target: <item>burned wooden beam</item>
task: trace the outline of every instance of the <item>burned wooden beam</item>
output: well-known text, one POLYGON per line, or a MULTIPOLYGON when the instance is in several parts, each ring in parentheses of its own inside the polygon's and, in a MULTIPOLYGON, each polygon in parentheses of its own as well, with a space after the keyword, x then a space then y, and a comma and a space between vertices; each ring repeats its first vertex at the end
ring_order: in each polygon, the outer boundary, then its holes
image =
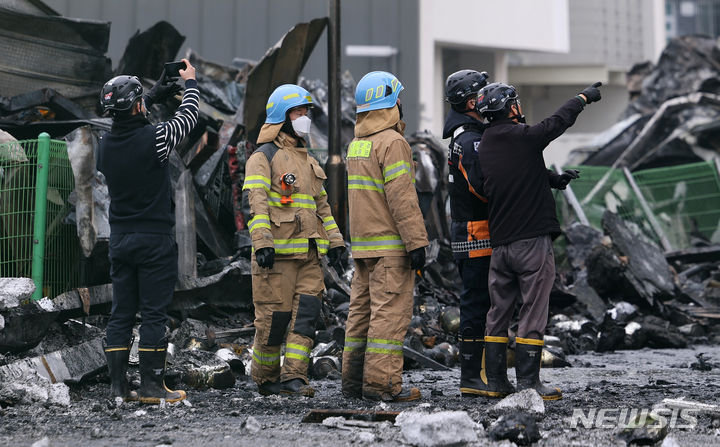
POLYGON ((688 249, 666 252, 665 255, 666 259, 670 262, 679 261, 679 262, 688 263, 714 262, 720 259, 720 245, 711 245, 713 246, 701 247, 696 247, 688 249))
POLYGON ((439 371, 450 371, 450 368, 411 348, 407 346, 403 346, 403 353, 405 357, 410 359, 418 363, 424 367, 439 371))

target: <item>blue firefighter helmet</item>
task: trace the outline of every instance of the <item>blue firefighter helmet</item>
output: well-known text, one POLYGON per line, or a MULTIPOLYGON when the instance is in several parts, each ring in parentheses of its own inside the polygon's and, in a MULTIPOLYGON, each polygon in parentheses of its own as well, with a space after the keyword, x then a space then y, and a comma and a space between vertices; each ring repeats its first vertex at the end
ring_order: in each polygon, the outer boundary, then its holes
POLYGON ((276 88, 270 96, 266 106, 266 112, 267 116, 265 122, 267 124, 275 124, 284 122, 286 118, 286 112, 295 107, 302 106, 311 106, 313 105, 310 93, 302 87, 292 84, 285 84, 276 88))
POLYGON ((355 95, 357 113, 395 107, 400 91, 404 88, 400 81, 392 74, 384 71, 375 71, 367 74, 358 82, 355 95))

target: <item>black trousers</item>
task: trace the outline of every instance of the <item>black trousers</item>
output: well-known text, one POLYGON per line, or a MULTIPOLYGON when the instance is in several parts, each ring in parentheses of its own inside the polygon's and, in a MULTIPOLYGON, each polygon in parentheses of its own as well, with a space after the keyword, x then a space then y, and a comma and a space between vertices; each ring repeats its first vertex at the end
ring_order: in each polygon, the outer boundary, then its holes
POLYGON ((106 346, 127 346, 130 340, 137 312, 141 313, 140 340, 140 347, 155 347, 161 344, 165 336, 167 317, 166 310, 172 300, 174 289, 177 279, 177 246, 172 235, 149 233, 126 233, 122 234, 111 234, 109 246, 109 254, 111 265, 110 273, 113 285, 113 299, 111 316, 106 329, 106 346))
POLYGON ((490 256, 462 259, 456 260, 463 284, 463 289, 460 300, 460 324, 459 335, 483 337, 485 332, 486 317, 490 307, 490 300, 488 286, 488 278, 490 266, 490 256))

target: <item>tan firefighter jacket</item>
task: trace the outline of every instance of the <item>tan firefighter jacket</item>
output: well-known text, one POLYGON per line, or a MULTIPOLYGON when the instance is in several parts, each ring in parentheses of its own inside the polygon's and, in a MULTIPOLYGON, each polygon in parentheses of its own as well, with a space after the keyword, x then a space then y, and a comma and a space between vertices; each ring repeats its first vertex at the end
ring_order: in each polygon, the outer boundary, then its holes
POLYGON ((248 191, 251 218, 248 224, 254 250, 269 247, 275 248, 276 257, 306 259, 311 238, 315 240, 319 254, 324 254, 331 248, 345 245, 343 239, 333 218, 323 184, 326 176, 316 159, 309 155, 305 147, 296 147, 297 140, 283 132, 278 132, 272 143, 261 146, 248 159, 245 172, 246 176, 243 189, 248 191), (283 187, 282 179, 285 174, 294 174, 295 182, 290 186, 283 187))
POLYGON ((350 144, 347 155, 350 232, 352 244, 352 254, 354 258, 363 258, 389 256, 405 256, 408 252, 429 245, 414 183, 415 170, 410 147, 403 135, 404 123, 400 122, 398 107, 393 108, 359 113, 355 129, 355 138, 350 144))

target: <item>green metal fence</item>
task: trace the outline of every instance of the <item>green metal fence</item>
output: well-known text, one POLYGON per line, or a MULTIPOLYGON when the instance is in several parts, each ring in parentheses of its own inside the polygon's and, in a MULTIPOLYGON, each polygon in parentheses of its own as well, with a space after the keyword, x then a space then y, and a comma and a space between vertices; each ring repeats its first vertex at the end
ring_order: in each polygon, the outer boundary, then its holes
POLYGON ((53 297, 79 285, 79 251, 75 226, 63 223, 71 208, 68 198, 74 187, 74 179, 69 161, 65 142, 52 140, 45 134, 37 140, 29 140, 0 144, 0 277, 31 277, 41 286, 32 297, 37 299, 43 296, 53 297), (44 224, 41 214, 45 214, 44 224), (47 157, 47 162, 43 158, 44 153, 47 157))
MULTIPOLYGON (((636 223, 646 235, 668 250, 678 250, 691 247, 691 236, 699 237, 720 243, 720 165, 716 160, 664 168, 647 169, 630 173, 621 169, 612 170, 603 185, 588 199, 588 195, 608 173, 610 167, 586 166, 568 166, 563 169, 577 169, 581 171, 581 178, 572 181, 571 186, 590 224, 600 230, 602 214, 606 209, 616 213, 626 220, 636 223)), ((556 192, 559 216, 565 223, 575 218, 573 211, 556 192)))

